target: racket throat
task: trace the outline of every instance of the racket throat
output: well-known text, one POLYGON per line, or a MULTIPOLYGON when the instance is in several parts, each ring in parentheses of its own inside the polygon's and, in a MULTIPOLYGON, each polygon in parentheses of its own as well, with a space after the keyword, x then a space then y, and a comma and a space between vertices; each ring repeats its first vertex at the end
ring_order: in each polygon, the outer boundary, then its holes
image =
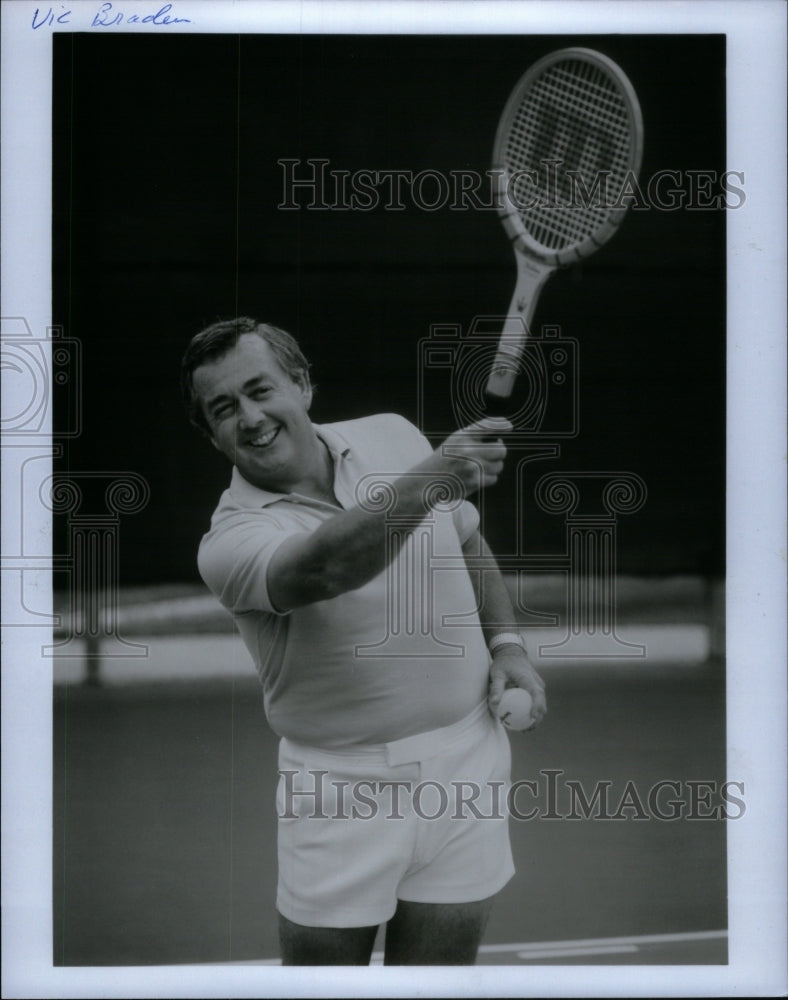
POLYGON ((517 280, 509 310, 507 321, 509 317, 515 317, 522 320, 530 334, 530 326, 542 288, 555 269, 555 265, 545 263, 526 255, 515 246, 517 266, 517 280))
POLYGON ((526 256, 515 247, 517 264, 517 280, 511 303, 503 325, 499 343, 485 390, 488 396, 505 400, 511 395, 520 367, 520 362, 527 339, 531 332, 531 324, 541 290, 555 267, 526 256))

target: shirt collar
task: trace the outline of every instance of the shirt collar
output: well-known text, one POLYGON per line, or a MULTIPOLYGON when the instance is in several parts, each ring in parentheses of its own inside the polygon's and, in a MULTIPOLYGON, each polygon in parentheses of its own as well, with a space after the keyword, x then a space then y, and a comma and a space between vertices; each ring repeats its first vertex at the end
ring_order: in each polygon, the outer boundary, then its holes
MULTIPOLYGON (((269 505, 273 503, 291 497, 291 493, 279 493, 265 490, 257 487, 246 480, 238 468, 234 466, 232 472, 230 492, 234 499, 245 506, 257 507, 269 505)), ((348 442, 329 426, 312 424, 313 428, 318 438, 325 443, 331 455, 335 470, 335 482, 339 467, 339 462, 349 454, 351 450, 348 442)))

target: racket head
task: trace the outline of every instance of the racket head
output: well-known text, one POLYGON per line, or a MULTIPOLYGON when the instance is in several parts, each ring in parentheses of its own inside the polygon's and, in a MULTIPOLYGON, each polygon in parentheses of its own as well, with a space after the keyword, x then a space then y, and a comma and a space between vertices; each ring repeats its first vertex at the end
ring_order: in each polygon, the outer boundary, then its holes
POLYGON ((493 153, 499 212, 516 249, 556 267, 569 264, 594 252, 615 233, 629 206, 617 203, 626 182, 639 173, 643 144, 643 121, 637 96, 625 73, 609 58, 591 49, 569 48, 552 52, 531 66, 513 89, 498 124, 493 153))

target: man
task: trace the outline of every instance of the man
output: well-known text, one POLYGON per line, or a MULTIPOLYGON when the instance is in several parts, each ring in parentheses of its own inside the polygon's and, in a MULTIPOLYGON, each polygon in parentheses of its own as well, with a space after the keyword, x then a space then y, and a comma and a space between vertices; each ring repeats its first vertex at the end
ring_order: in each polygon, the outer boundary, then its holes
POLYGON ((544 686, 525 655, 507 591, 478 529, 478 511, 464 498, 497 481, 507 451, 498 435, 512 428, 506 420, 489 419, 451 435, 436 452, 409 422, 391 414, 317 427, 309 418, 312 392, 307 363, 292 336, 274 327, 246 318, 213 324, 192 340, 183 359, 182 382, 191 418, 235 467, 200 549, 198 564, 208 586, 233 614, 262 679, 267 719, 280 738, 278 913, 283 964, 368 964, 379 924, 386 923, 386 964, 473 964, 493 898, 514 872, 500 793, 509 780, 509 739, 493 713, 507 683, 524 687, 532 694, 534 725, 546 712, 544 686), (482 572, 464 565, 469 557, 488 560, 482 572))

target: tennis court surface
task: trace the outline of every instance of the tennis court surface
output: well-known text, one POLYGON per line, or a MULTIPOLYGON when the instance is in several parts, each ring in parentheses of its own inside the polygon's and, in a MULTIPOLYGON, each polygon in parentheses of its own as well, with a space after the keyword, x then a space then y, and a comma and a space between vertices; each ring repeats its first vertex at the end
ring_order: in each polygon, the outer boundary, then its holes
MULTIPOLYGON (((277 963, 278 953, 274 908, 276 869, 274 800, 277 740, 264 721, 260 686, 238 638, 199 615, 205 634, 171 634, 173 617, 151 607, 134 622, 133 600, 125 619, 129 638, 148 647, 145 657, 102 660, 98 683, 85 684, 86 663, 78 657, 57 662, 54 696, 54 961, 56 965, 144 965, 190 963, 277 963)), ((512 734, 513 780, 535 781, 538 793, 517 800, 523 815, 538 805, 536 817, 510 823, 517 874, 497 900, 479 957, 480 964, 717 964, 727 962, 726 823, 717 804, 725 775, 725 664, 711 652, 705 588, 678 580, 672 588, 639 580, 621 617, 621 635, 647 645, 643 660, 540 661, 548 687, 551 712, 534 734, 512 734), (607 806, 584 809, 576 788, 589 799, 604 786, 607 806)), ((529 635, 532 651, 548 636, 541 632, 529 635)), ((730 823, 742 810, 729 806, 730 823)), ((193 594, 167 598, 193 602, 193 594)))

